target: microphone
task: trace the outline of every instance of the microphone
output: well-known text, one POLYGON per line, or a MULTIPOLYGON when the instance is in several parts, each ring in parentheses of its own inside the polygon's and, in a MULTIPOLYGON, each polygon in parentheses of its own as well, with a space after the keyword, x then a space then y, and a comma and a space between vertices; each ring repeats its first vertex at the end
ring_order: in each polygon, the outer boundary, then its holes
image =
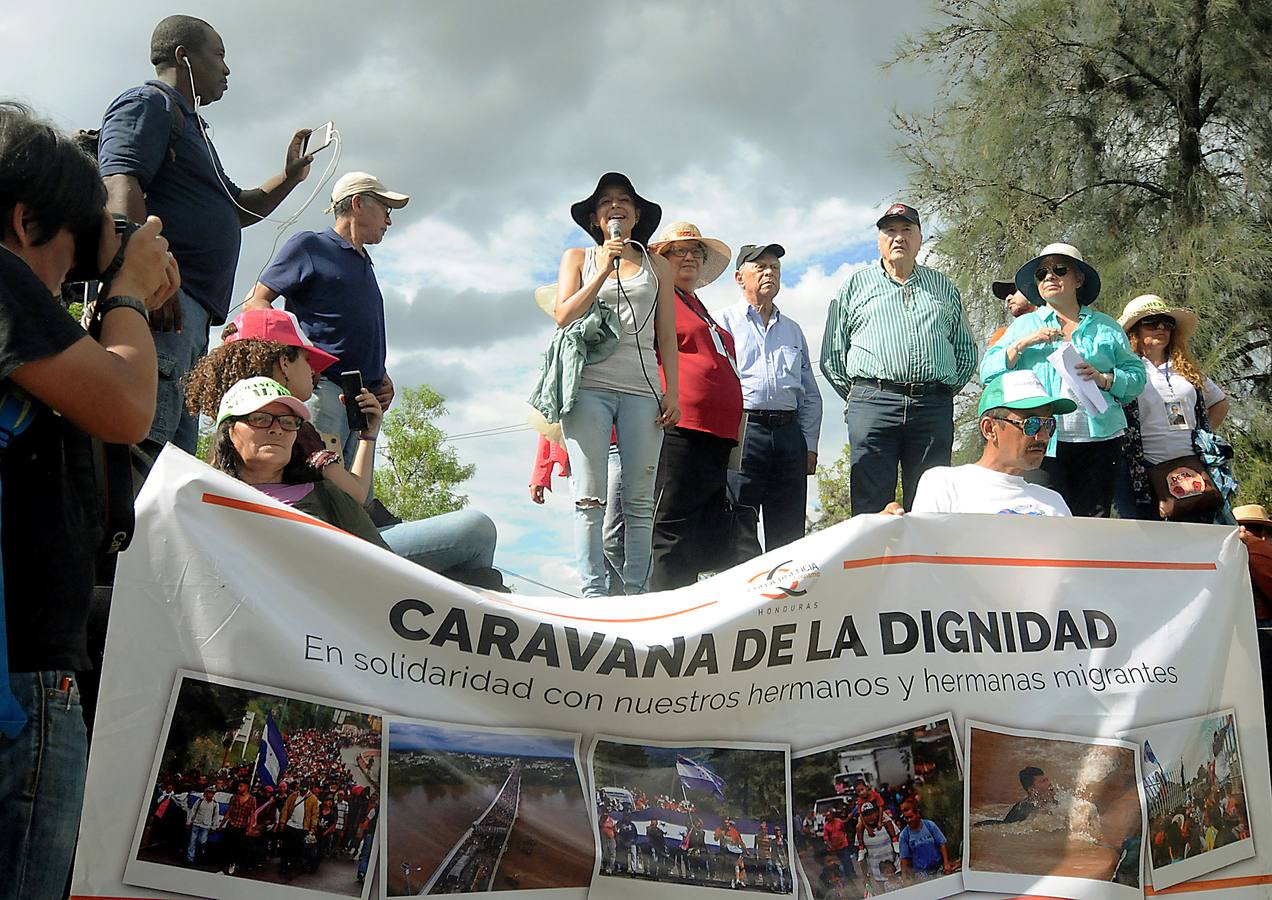
MULTIPOLYGON (((619 222, 615 217, 608 220, 608 232, 610 240, 618 239, 621 235, 621 226, 619 222)), ((613 267, 616 271, 619 268, 621 257, 616 257, 613 261, 613 267)))

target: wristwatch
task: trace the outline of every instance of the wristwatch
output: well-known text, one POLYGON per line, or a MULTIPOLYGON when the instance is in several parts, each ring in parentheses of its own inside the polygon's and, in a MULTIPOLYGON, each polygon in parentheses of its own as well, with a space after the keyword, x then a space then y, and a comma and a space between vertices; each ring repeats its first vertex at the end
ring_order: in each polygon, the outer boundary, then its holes
POLYGON ((149 322, 150 313, 143 301, 135 297, 124 295, 113 295, 97 302, 97 313, 100 318, 104 318, 105 314, 116 308, 125 307, 135 310, 149 322))

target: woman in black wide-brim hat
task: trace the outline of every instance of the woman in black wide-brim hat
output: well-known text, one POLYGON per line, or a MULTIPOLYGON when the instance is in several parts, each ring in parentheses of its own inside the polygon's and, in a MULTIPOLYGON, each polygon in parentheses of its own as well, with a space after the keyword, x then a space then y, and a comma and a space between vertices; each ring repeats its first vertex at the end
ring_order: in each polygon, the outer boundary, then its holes
POLYGON ((561 420, 572 468, 571 480, 576 516, 576 550, 583 596, 607 596, 603 544, 603 527, 611 436, 615 434, 621 460, 624 543, 623 587, 626 594, 643 593, 650 571, 655 476, 662 445, 662 429, 675 425, 680 418, 673 280, 667 260, 644 250, 661 217, 661 207, 640 196, 624 174, 606 173, 589 196, 571 206, 571 216, 597 245, 566 250, 561 260, 554 317, 559 328, 565 328, 588 313, 598 301, 617 313, 621 326, 617 348, 604 359, 583 366, 575 399, 561 420), (666 385, 660 384, 658 349, 666 385))
POLYGON ((1072 244, 1052 243, 1019 268, 1014 279, 1017 289, 1037 308, 1015 319, 998 342, 987 350, 979 368, 982 382, 986 384, 1010 370, 1032 370, 1049 394, 1079 401, 1079 395, 1067 386, 1052 359, 1053 352, 1070 343, 1078 358, 1074 366, 1077 377, 1094 385, 1103 399, 1104 411, 1096 411, 1079 402, 1077 410, 1057 417, 1057 426, 1040 469, 1027 473, 1026 479, 1061 493, 1074 516, 1109 517, 1118 476, 1123 434, 1127 424, 1122 405, 1132 402, 1145 387, 1144 362, 1134 353, 1120 325, 1109 316, 1092 308, 1101 287, 1099 273, 1072 244))

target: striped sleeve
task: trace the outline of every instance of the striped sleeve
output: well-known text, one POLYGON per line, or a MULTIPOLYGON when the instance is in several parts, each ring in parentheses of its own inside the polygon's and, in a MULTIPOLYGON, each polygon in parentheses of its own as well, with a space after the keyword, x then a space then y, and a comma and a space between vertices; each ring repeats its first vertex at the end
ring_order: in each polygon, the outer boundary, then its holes
POLYGON ((850 344, 850 339, 847 328, 847 307, 852 275, 841 286, 829 306, 820 354, 820 368, 828 381, 841 398, 847 400, 851 387, 851 380, 846 373, 846 360, 850 344))

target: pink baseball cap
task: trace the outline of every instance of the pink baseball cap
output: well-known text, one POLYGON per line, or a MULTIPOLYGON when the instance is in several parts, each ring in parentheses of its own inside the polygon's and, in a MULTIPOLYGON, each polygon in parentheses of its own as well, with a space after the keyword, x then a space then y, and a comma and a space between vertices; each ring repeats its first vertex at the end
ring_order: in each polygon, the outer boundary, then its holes
POLYGON ((235 329, 233 333, 223 337, 223 342, 228 343, 243 340, 266 340, 307 350, 310 367, 316 372, 321 372, 338 361, 337 357, 316 347, 304 333, 296 316, 284 310, 271 308, 244 311, 231 321, 235 329))

